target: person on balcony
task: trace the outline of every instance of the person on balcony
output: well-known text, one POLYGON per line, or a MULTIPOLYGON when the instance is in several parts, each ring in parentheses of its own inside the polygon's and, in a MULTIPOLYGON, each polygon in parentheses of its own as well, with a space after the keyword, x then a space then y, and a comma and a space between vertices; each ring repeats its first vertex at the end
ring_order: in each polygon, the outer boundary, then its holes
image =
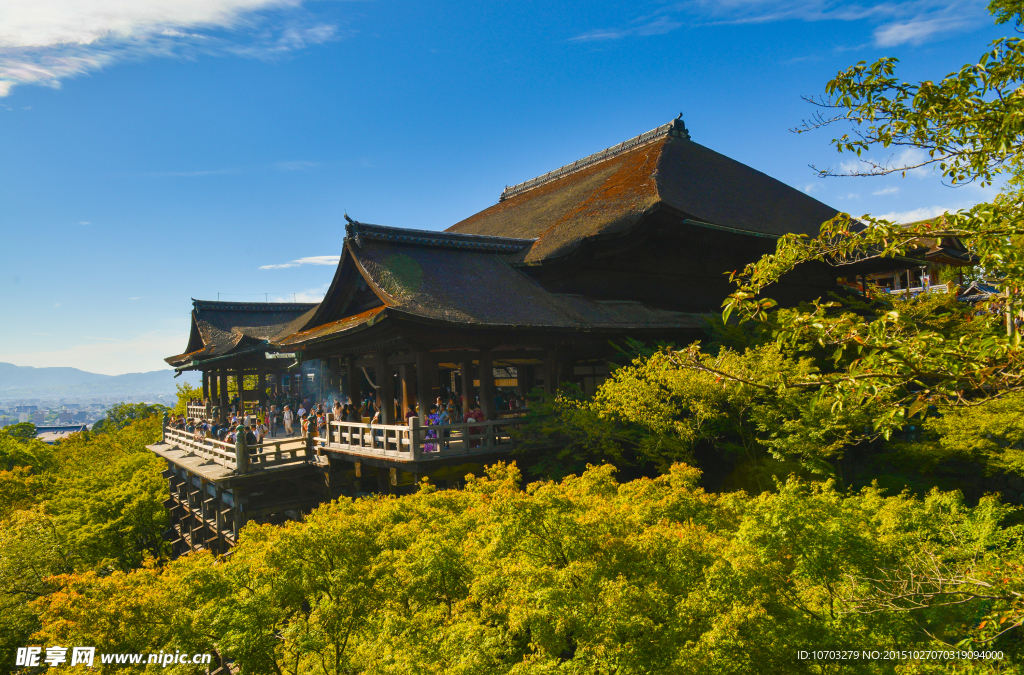
MULTIPOLYGON (((425 419, 427 426, 436 427, 439 423, 439 417, 436 406, 430 406, 430 412, 425 419)), ((429 441, 423 444, 423 452, 436 452, 440 450, 439 445, 435 442, 429 441)), ((424 439, 437 439, 438 435, 437 430, 432 428, 425 431, 424 439)))
POLYGON ((288 437, 293 436, 293 429, 294 415, 289 404, 284 407, 283 417, 285 432, 288 437))
MULTIPOLYGON (((485 417, 480 408, 479 403, 475 403, 470 411, 465 418, 465 423, 481 422, 485 420, 485 417)), ((480 434, 484 431, 482 427, 472 426, 468 428, 468 434, 471 436, 475 436, 480 434)), ((470 439, 470 447, 480 447, 480 439, 470 439)))

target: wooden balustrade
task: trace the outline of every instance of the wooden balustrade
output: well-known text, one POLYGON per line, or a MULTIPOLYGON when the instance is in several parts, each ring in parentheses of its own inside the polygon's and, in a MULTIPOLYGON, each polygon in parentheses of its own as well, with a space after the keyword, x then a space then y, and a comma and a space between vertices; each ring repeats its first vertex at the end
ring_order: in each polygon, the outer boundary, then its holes
POLYGON ((425 460, 462 455, 485 454, 512 450, 511 429, 520 422, 517 418, 488 421, 421 427, 418 418, 411 418, 409 425, 375 425, 357 422, 330 421, 328 436, 325 444, 328 449, 344 452, 405 460, 425 460))
MULTIPOLYGON (((196 439, 193 433, 172 428, 166 428, 164 437, 166 442, 188 452, 230 469, 236 469, 235 445, 210 438, 196 439)), ((292 437, 280 439, 265 439, 259 444, 249 448, 249 467, 270 467, 279 465, 307 461, 308 453, 305 439, 292 437)))

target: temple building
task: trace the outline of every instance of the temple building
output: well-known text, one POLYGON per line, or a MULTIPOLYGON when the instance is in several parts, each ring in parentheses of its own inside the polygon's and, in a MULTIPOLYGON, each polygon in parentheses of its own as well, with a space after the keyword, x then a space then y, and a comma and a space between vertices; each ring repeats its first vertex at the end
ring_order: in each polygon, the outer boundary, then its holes
MULTIPOLYGON (((523 398, 536 387, 552 392, 570 381, 591 395, 607 375, 616 346, 628 339, 685 344, 702 336, 707 314, 717 314, 733 287, 727 276, 775 249, 777 238, 791 232, 815 236, 836 210, 760 172, 693 141, 681 119, 533 179, 504 189, 496 204, 440 232, 348 221, 339 263, 324 299, 316 305, 194 302, 191 337, 184 353, 167 359, 177 370, 202 370, 207 405, 194 415, 207 417, 227 408, 227 376, 257 375, 257 387, 242 398, 257 402, 269 392, 302 385, 320 401, 375 399, 380 405, 379 424, 330 419, 326 436, 295 446, 296 441, 271 441, 272 449, 239 461, 225 444, 193 442, 174 434, 150 448, 168 460, 178 551, 202 545, 206 539, 228 547, 240 523, 300 512, 312 503, 343 494, 409 489, 424 476, 443 486, 457 484, 463 474, 510 452, 518 411, 502 409, 502 392, 523 398), (486 421, 428 428, 424 416, 437 399, 458 398, 466 411, 478 401, 486 421), (189 502, 208 501, 220 520, 200 516, 189 502)), ((823 263, 806 263, 782 279, 772 294, 783 305, 818 298, 840 288, 840 278, 898 273, 908 262, 871 260, 842 270, 823 263)))

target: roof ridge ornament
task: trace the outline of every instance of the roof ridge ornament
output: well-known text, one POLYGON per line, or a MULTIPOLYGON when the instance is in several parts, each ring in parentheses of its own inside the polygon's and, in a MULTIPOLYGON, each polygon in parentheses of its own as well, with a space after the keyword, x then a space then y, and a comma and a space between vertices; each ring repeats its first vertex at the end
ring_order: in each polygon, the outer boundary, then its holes
POLYGON ((680 114, 670 122, 611 147, 583 158, 574 162, 527 181, 505 188, 499 198, 500 202, 534 188, 571 174, 600 162, 617 156, 641 146, 667 137, 678 138, 688 141, 692 140, 680 114))

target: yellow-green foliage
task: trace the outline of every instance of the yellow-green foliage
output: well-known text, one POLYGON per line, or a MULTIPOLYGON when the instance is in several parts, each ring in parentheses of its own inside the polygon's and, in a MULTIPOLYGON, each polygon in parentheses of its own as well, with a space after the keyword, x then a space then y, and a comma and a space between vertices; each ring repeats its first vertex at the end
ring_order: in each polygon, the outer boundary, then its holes
MULTIPOLYGON (((479 675, 561 673, 832 673, 832 665, 796 661, 797 649, 917 649, 965 640, 976 646, 992 634, 978 624, 987 617, 1024 617, 1012 594, 1023 589, 1020 579, 1000 576, 1022 562, 1014 531, 1000 525, 1008 510, 989 499, 970 509, 956 493, 886 497, 872 489, 845 495, 830 485, 789 481, 773 493, 713 495, 698 489, 699 471, 677 464, 663 477, 617 484, 612 466, 595 467, 579 476, 521 487, 516 467, 497 465, 459 491, 424 489, 412 496, 347 499, 321 506, 300 523, 245 527, 238 547, 226 561, 201 552, 178 560, 161 570, 151 566, 126 573, 65 575, 54 581, 61 589, 36 601, 43 620, 37 639, 43 644, 90 644, 109 652, 169 650, 215 653, 249 674, 424 673, 479 675), (992 599, 910 612, 885 610, 889 587, 867 579, 915 573, 926 584, 929 564, 938 561, 946 572, 989 580, 992 599)), ((846 673, 894 672, 886 662, 844 663, 846 673)), ((1017 645, 994 643, 1007 652, 1001 668, 1019 667, 1017 645)), ((199 672, 179 665, 163 673, 199 672)))
POLYGON ((16 439, 0 430, 0 653, 4 666, 12 665, 15 648, 26 645, 32 632, 39 627, 37 613, 28 603, 62 586, 52 575, 93 570, 105 575, 114 570, 129 570, 141 565, 144 556, 162 556, 165 545, 160 536, 167 523, 167 515, 162 506, 167 484, 160 478, 161 462, 143 447, 159 438, 160 424, 155 416, 98 434, 83 431, 51 447, 34 439, 16 439))

